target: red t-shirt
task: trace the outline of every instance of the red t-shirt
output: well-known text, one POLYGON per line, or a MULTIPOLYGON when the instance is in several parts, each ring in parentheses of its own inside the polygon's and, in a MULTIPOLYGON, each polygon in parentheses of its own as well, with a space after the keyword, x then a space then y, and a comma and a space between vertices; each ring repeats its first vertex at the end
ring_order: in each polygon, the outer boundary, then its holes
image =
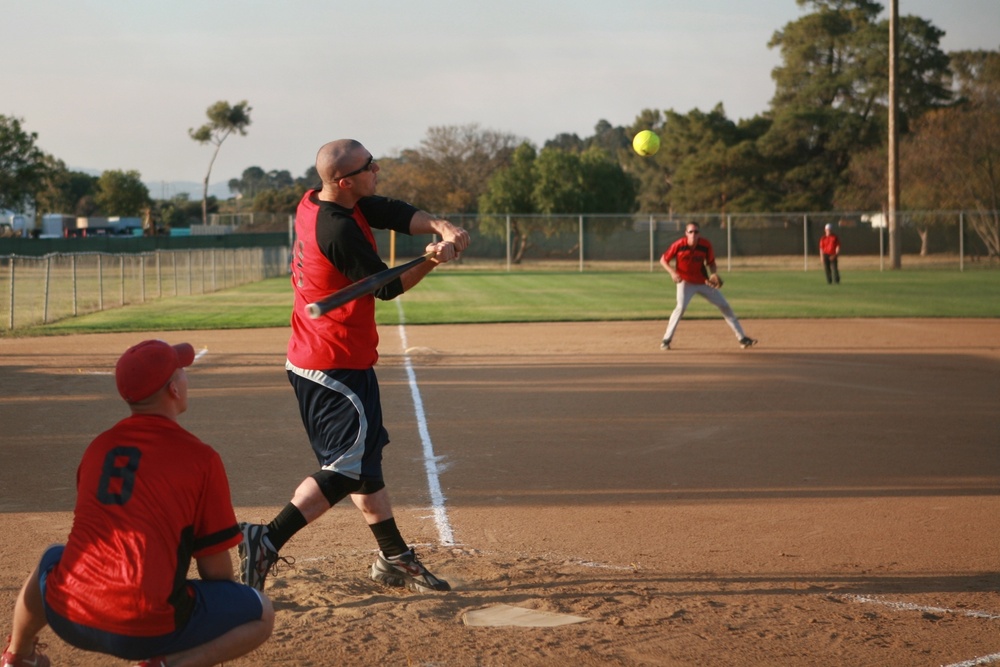
POLYGON ((834 234, 829 234, 820 238, 819 242, 819 246, 821 254, 832 255, 838 254, 839 242, 839 238, 834 234))
POLYGON ((664 262, 676 258, 676 269, 681 278, 686 282, 697 284, 705 284, 706 278, 703 267, 707 264, 713 264, 715 260, 714 251, 710 242, 706 239, 699 237, 694 246, 688 245, 686 237, 679 239, 671 245, 663 255, 664 262))
POLYGON ((298 206, 295 221, 295 240, 290 268, 294 297, 287 357, 295 367, 311 370, 347 369, 368 369, 376 363, 378 338, 375 320, 375 298, 390 299, 402 294, 402 284, 398 278, 372 295, 362 297, 315 319, 309 317, 304 308, 357 281, 387 268, 378 255, 372 228, 389 229, 408 235, 410 221, 417 209, 401 201, 378 197, 364 198, 351 210, 331 202, 318 200, 315 189, 305 193, 298 206))
POLYGON ((171 633, 187 621, 194 601, 186 582, 192 559, 228 550, 241 542, 225 470, 219 454, 168 417, 133 414, 98 436, 85 451, 77 472, 77 497, 73 523, 62 558, 47 578, 46 599, 51 608, 66 619, 96 629, 129 636, 156 636, 171 633))

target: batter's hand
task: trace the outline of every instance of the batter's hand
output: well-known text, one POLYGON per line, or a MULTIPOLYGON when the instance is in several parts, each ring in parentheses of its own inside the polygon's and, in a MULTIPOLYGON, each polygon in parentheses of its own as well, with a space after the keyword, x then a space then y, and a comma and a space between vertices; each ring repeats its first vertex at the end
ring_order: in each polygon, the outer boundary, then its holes
POLYGON ((443 241, 429 244, 425 247, 425 252, 431 252, 435 253, 430 258, 433 262, 439 264, 448 262, 456 258, 458 254, 455 243, 448 241, 443 241))
POLYGON ((705 283, 716 289, 720 289, 724 283, 723 279, 717 274, 713 272, 709 277, 705 283))
POLYGON ((453 243, 456 253, 460 253, 469 247, 470 241, 470 237, 467 230, 449 224, 449 228, 442 236, 444 241, 453 243))

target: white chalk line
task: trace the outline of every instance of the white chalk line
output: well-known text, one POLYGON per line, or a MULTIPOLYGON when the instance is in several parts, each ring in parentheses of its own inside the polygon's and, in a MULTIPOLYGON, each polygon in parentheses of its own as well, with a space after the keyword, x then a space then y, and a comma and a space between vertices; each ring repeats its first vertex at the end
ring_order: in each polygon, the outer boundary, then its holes
MULTIPOLYGON (((445 506, 445 498, 441 488, 439 477, 441 471, 439 465, 440 458, 435 455, 420 392, 410 358, 404 352, 404 364, 412 397, 417 424, 423 450, 424 464, 431 501, 432 514, 437 527, 440 543, 447 546, 455 545, 454 537, 445 506)), ((400 321, 398 328, 403 350, 409 349, 405 327, 402 306, 398 298, 396 303, 400 321)))
POLYGON ((961 662, 949 664, 942 667, 976 667, 980 665, 985 665, 1000 661, 1000 652, 988 655, 961 662))
MULTIPOLYGON (((449 522, 445 505, 445 499, 440 485, 439 476, 438 458, 434 453, 420 392, 409 356, 404 351, 404 366, 406 371, 423 449, 425 466, 432 503, 433 516, 438 529, 440 543, 450 546, 455 545, 453 532, 449 522)), ((957 610, 890 601, 868 596, 850 595, 845 597, 860 603, 877 604, 895 609, 931 613, 944 613, 991 620, 1000 619, 1000 615, 974 610, 957 610)), ((1000 661, 1000 652, 949 665, 943 667, 975 667, 1000 661)), ((398 328, 403 350, 409 350, 401 302, 397 299, 396 303, 401 323, 398 328)), ((608 567, 603 565, 587 561, 576 561, 576 564, 592 567, 608 567)))
MULTIPOLYGON (((887 600, 879 597, 856 595, 844 595, 845 599, 867 604, 875 604, 903 611, 917 611, 923 613, 946 614, 993 620, 1000 620, 1000 615, 978 610, 961 610, 919 605, 911 603, 887 600)), ((980 665, 986 665, 1000 661, 1000 652, 942 666, 946 667, 976 667, 980 665)))
MULTIPOLYGON (((81 374, 85 375, 100 376, 106 376, 115 375, 114 371, 87 371, 85 372, 81 370, 81 374)), ((198 361, 207 354, 209 348, 203 348, 197 352, 192 363, 192 364, 198 361)))
POLYGON ((846 595, 845 598, 862 603, 876 604, 899 610, 914 611, 929 613, 960 615, 970 617, 981 618, 989 620, 1000 620, 1000 615, 984 611, 970 610, 959 610, 953 609, 919 605, 911 603, 887 600, 883 598, 873 596, 855 595, 846 595))

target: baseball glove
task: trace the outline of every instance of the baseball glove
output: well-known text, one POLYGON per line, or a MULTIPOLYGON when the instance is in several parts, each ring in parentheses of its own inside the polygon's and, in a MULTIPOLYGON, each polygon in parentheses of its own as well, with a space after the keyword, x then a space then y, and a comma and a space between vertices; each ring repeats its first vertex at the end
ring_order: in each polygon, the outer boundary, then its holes
POLYGON ((708 278, 706 282, 707 284, 716 289, 721 289, 724 283, 722 278, 717 274, 711 274, 708 278))

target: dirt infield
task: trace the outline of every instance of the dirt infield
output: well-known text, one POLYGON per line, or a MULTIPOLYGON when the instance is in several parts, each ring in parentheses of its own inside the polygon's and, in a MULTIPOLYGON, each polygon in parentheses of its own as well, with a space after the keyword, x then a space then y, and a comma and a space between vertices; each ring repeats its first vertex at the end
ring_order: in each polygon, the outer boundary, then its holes
MULTIPOLYGON (((453 582, 454 592, 430 596, 380 588, 365 576, 376 546, 356 509, 338 505, 284 548, 297 562, 267 582, 279 614, 273 638, 256 653, 230 665, 972 665, 1000 659, 1000 409, 1000 321, 891 320, 753 321, 744 324, 761 346, 741 351, 720 319, 682 322, 671 352, 658 351, 662 322, 406 327, 383 327, 379 374, 392 442, 386 454, 386 472, 402 530, 434 571, 453 582), (498 605, 575 615, 587 621, 561 627, 468 627, 464 614, 498 605), (427 466, 411 390, 416 382, 436 463, 427 466), (436 501, 429 490, 427 468, 437 472, 444 498, 436 501), (443 529, 451 529, 454 544, 442 544, 443 529)), ((223 454, 241 519, 270 519, 314 465, 283 369, 286 331, 277 329, 0 340, 0 412, 3 464, 0 474, 0 622, 7 633, 16 591, 46 545, 64 540, 71 523, 76 464, 92 436, 126 414, 110 375, 118 354, 145 336, 190 341, 202 354, 190 372, 191 406, 180 422, 223 454)), ((69 648, 47 630, 42 634, 55 665, 127 665, 69 648)))

